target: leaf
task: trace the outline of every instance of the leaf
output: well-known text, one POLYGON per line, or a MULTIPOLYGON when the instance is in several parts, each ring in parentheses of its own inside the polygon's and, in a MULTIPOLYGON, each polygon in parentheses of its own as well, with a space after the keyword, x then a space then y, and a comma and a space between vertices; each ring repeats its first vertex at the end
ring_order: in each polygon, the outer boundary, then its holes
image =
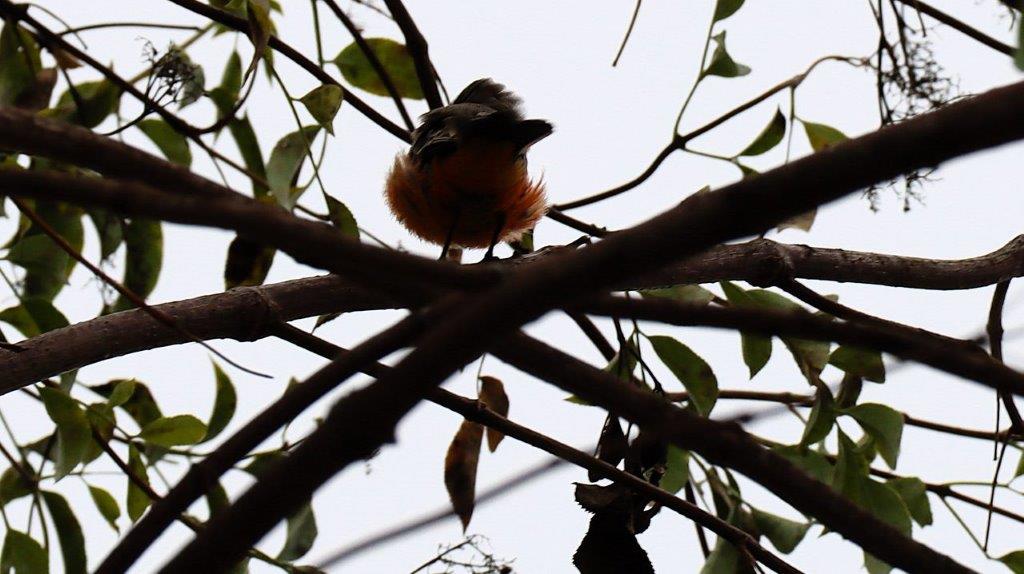
POLYGON ((237 51, 233 51, 226 63, 222 74, 221 83, 210 91, 210 96, 218 110, 218 118, 222 118, 232 111, 240 95, 242 81, 241 58, 237 51))
POLYGON ((312 90, 300 98, 301 102, 318 123, 333 135, 333 120, 339 110, 343 100, 344 91, 342 87, 334 84, 324 84, 312 90))
MULTIPOLYGON (((126 508, 130 520, 134 523, 139 519, 152 502, 146 492, 136 485, 134 481, 129 478, 127 482, 126 508)), ((130 444, 128 465, 133 474, 138 477, 147 484, 149 484, 148 476, 146 467, 138 450, 133 444, 130 444)))
POLYGON ((35 490, 35 485, 24 477, 14 467, 9 467, 0 476, 0 506, 5 506, 9 503, 17 499, 30 495, 35 490))
MULTIPOLYGON (((266 169, 263 161, 259 143, 251 123, 247 115, 229 122, 228 128, 238 148, 247 169, 262 180, 266 180, 266 169)), ((269 190, 266 185, 254 179, 252 185, 254 197, 258 199, 267 196, 269 190)))
MULTIPOLYGON (((55 243, 39 228, 22 216, 21 222, 27 229, 22 237, 11 247, 8 256, 11 261, 24 267, 26 271, 24 297, 38 297, 51 300, 62 290, 77 262, 55 243)), ((84 243, 84 228, 81 221, 84 212, 81 208, 61 202, 36 200, 34 204, 35 213, 69 244, 72 250, 80 253, 84 243)))
POLYGON ((221 433, 234 416, 237 404, 237 396, 235 388, 231 380, 215 361, 213 364, 216 389, 214 404, 204 437, 201 442, 207 442, 221 433))
POLYGON ((710 366, 700 357, 689 348, 671 337, 665 336, 652 336, 648 338, 662 362, 669 368, 690 394, 691 403, 702 416, 707 416, 714 406, 718 395, 718 385, 717 380, 710 366))
POLYGON ((793 521, 752 507, 752 516, 759 531, 767 537, 774 547, 784 554, 790 554, 802 540, 810 527, 810 523, 793 521))
POLYGON ((1024 452, 1022 452, 1013 476, 1014 479, 1020 476, 1024 475, 1024 452))
POLYGON ((0 107, 14 105, 21 95, 34 85, 36 77, 36 70, 40 69, 39 48, 32 35, 12 20, 6 20, 2 30, 0 30, 0 107))
POLYGON ((827 385, 822 384, 817 386, 817 390, 814 403, 800 443, 802 447, 814 444, 826 438, 830 433, 835 422, 836 414, 833 396, 827 385))
POLYGON ((747 66, 735 62, 727 51, 725 42, 726 38, 726 33, 724 30, 711 38, 716 44, 715 50, 712 55, 711 60, 707 68, 702 73, 701 78, 708 76, 717 76, 729 78, 744 76, 750 73, 751 69, 747 66))
POLYGON ((713 22, 717 22, 726 19, 740 9, 744 3, 745 0, 718 0, 716 4, 715 11, 713 17, 713 22))
POLYGON ((573 563, 581 574, 654 574, 654 570, 646 552, 639 544, 634 533, 627 526, 622 518, 612 513, 596 513, 591 519, 587 532, 573 556, 573 563))
POLYGON ((886 484, 866 478, 864 491, 863 506, 878 518, 890 524, 907 536, 911 535, 912 526, 910 514, 903 501, 893 488, 886 484))
POLYGON ((246 80, 257 68, 258 62, 267 53, 267 47, 271 35, 276 31, 270 16, 270 9, 268 0, 247 0, 245 5, 249 26, 249 35, 254 47, 254 52, 252 60, 245 74, 246 80))
MULTIPOLYGON (((629 442, 622 429, 619 418, 613 415, 607 415, 598 442, 596 456, 599 460, 603 461, 613 466, 617 466, 626 456, 629 448, 629 442)), ((594 469, 588 469, 588 479, 593 483, 605 478, 604 474, 594 469)))
POLYGON ((801 121, 813 151, 818 152, 848 139, 846 135, 833 127, 823 124, 801 121))
POLYGON ((88 405, 85 410, 86 416, 89 422, 93 439, 90 443, 82 462, 87 463, 91 462, 103 454, 103 446, 107 444, 113 435, 115 423, 115 415, 112 407, 105 402, 98 402, 88 405))
POLYGON ((1024 550, 1017 550, 1009 553, 997 559, 1008 567, 1014 574, 1024 574, 1024 550))
POLYGON ((660 488, 674 494, 680 491, 689 480, 689 461, 690 455, 689 451, 684 450, 670 444, 667 449, 666 464, 665 462, 666 470, 660 481, 660 488))
MULTIPOLYGON (((487 408, 503 417, 507 418, 509 410, 509 399, 505 391, 502 381, 496 378, 488 376, 480 376, 481 386, 479 399, 487 408)), ((504 434, 487 426, 486 431, 487 443, 490 451, 494 452, 504 437, 504 434)))
POLYGON ((224 272, 225 289, 229 289, 240 286, 249 286, 262 285, 266 279, 276 254, 276 249, 253 241, 241 236, 236 236, 229 246, 224 272))
MULTIPOLYGON (((819 375, 827 363, 829 356, 830 343, 789 337, 783 337, 782 340, 795 359, 798 367, 810 383, 815 384, 819 379, 819 375)), ((750 300, 759 307, 781 311, 806 313, 805 309, 796 303, 774 292, 762 289, 756 289, 745 292, 750 300)))
POLYGON ((1014 54, 1014 63, 1018 69, 1024 70, 1024 23, 1018 24, 1018 46, 1014 54))
POLYGON ((137 127, 158 147, 165 157, 170 161, 186 167, 191 167, 192 157, 187 138, 182 134, 176 131, 162 119, 149 119, 138 122, 137 127))
MULTIPOLYGON (((162 267, 163 251, 163 241, 162 226, 160 221, 141 218, 133 218, 123 227, 126 247, 126 256, 125 275, 122 283, 128 289, 143 299, 147 298, 155 287, 162 267)), ((113 312, 134 308, 135 304, 123 296, 119 296, 112 308, 113 312)))
POLYGON ((207 432, 207 426, 192 415, 178 415, 157 419, 146 425, 137 436, 146 442, 166 447, 195 444, 203 440, 207 432))
POLYGON ((331 223, 341 231, 342 235, 359 241, 360 234, 356 220, 354 216, 347 206, 340 201, 326 194, 324 196, 326 202, 331 223))
POLYGON ((70 88, 59 97, 55 112, 58 117, 66 121, 79 124, 88 128, 94 128, 103 122, 118 106, 121 94, 121 90, 107 80, 87 82, 75 86, 82 107, 79 108, 70 88))
POLYGON ((129 379, 116 382, 111 393, 107 398, 109 406, 116 407, 125 404, 131 398, 135 392, 136 383, 134 379, 129 379))
MULTIPOLYGON (((419 100, 424 98, 413 60, 404 44, 385 38, 365 38, 367 43, 387 73, 400 97, 419 100)), ((376 71, 370 64, 360 47, 354 42, 344 48, 333 61, 347 82, 360 89, 379 96, 389 96, 388 92, 376 71)))
POLYGON ((112 255, 116 251, 123 241, 123 236, 122 221, 120 217, 106 210, 95 208, 87 209, 87 213, 95 228, 99 237, 101 249, 101 259, 105 260, 112 255))
POLYGON ((9 528, 5 537, 2 554, 0 558, 0 572, 7 574, 13 569, 16 574, 46 574, 49 570, 49 556, 39 543, 28 535, 9 528))
POLYGON ((84 537, 81 526, 65 498, 56 492, 43 491, 42 496, 48 508, 59 538, 65 574, 83 574, 87 572, 87 562, 84 537))
POLYGON ((31 338, 52 330, 68 326, 69 322, 63 314, 47 299, 36 297, 24 298, 20 305, 0 311, 0 320, 12 325, 27 338, 31 338))
POLYGON ((889 479, 887 483, 900 497, 906 505, 913 520, 921 526, 927 526, 933 523, 933 519, 930 504, 927 494, 926 486, 918 477, 898 477, 900 478, 889 479))
POLYGON ((769 123, 747 148, 738 154, 740 156, 756 156, 765 153, 773 148, 781 142, 786 132, 787 122, 786 117, 782 114, 781 109, 777 109, 776 113, 769 123))
POLYGON ((298 195, 292 193, 293 183, 297 176, 304 161, 308 157, 309 149, 321 127, 317 126, 306 126, 281 138, 274 147, 266 166, 266 178, 273 193, 279 204, 289 209, 294 206, 298 195))
POLYGON ((869 574, 889 574, 893 567, 891 566, 868 553, 864 551, 864 564, 865 568, 869 574))
POLYGON ((90 485, 89 490, 91 497, 99 512, 115 532, 119 532, 119 528, 117 524, 117 520, 120 516, 121 512, 116 500, 109 492, 99 487, 90 485))
POLYGON ((55 472, 57 480, 64 477, 82 462, 85 457, 92 440, 92 436, 88 420, 84 412, 76 401, 67 392, 47 387, 41 387, 39 393, 50 419, 57 425, 57 456, 55 464, 55 472))
POLYGON ((718 538, 699 573, 702 574, 736 574, 745 572, 744 568, 745 560, 740 555, 735 546, 723 538, 718 538))
MULTIPOLYGON (((132 379, 134 391, 127 400, 120 405, 123 410, 128 413, 140 428, 161 417, 161 412, 149 388, 145 384, 132 379)), ((109 400, 115 390, 125 380, 112 380, 105 384, 88 387, 109 400)))
POLYGON ((689 304, 700 305, 705 305, 711 302, 715 296, 712 292, 698 285, 675 285, 675 286, 664 288, 643 290, 639 293, 644 297, 666 298, 689 304))
POLYGON ((838 434, 838 453, 832 477, 831 486, 837 491, 849 498, 854 502, 863 506, 862 501, 863 483, 868 480, 868 463, 852 441, 840 428, 838 434))
POLYGON ((785 458, 813 478, 823 483, 830 484, 833 482, 833 466, 823 455, 817 452, 803 448, 798 445, 787 445, 772 448, 776 453, 785 458))
POLYGON ((474 510, 476 477, 483 432, 483 426, 465 419, 461 424, 448 449, 444 463, 444 481, 454 510, 461 520, 464 532, 468 526, 474 510))
POLYGON ((781 230, 789 228, 798 229, 805 231, 810 231, 816 218, 817 209, 813 209, 783 221, 777 225, 777 229, 781 230))
POLYGON ((292 561, 302 557, 311 549, 318 535, 318 530, 311 505, 307 502, 297 511, 287 518, 287 530, 285 544, 276 559, 284 561, 292 561))
MULTIPOLYGON (((743 359, 749 370, 751 379, 763 368, 770 358, 772 353, 772 338, 758 334, 741 332, 741 346, 743 359)), ((753 307, 757 305, 746 294, 746 292, 731 282, 723 281, 721 286, 729 303, 738 307, 753 307)))
POLYGON ((211 518, 219 514, 225 510, 231 505, 226 491, 222 485, 218 482, 213 485, 205 495, 209 510, 209 515, 211 518))
POLYGON ((872 382, 885 383, 885 368, 880 352, 839 345, 832 353, 828 362, 850 375, 857 376, 872 382))
POLYGON ((861 426, 865 432, 875 440, 879 452, 889 467, 895 470, 899 454, 904 422, 904 416, 899 412, 885 405, 874 403, 864 403, 846 410, 846 414, 852 416, 861 426))

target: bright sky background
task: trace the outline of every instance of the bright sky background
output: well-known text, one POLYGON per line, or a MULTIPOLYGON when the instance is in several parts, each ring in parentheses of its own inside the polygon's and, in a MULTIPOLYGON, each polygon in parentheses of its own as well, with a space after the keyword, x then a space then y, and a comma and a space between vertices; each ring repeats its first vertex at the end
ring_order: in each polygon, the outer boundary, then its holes
MULTIPOLYGON (((679 105, 694 79, 713 0, 646 3, 618 68, 610 67, 634 6, 633 2, 448 2, 407 2, 431 47, 431 56, 452 96, 473 79, 491 76, 522 95, 530 116, 550 119, 557 131, 530 152, 531 170, 544 176, 552 202, 563 202, 613 187, 639 174, 668 140, 679 105)), ((811 233, 790 230, 770 236, 780 241, 937 258, 962 258, 990 252, 1019 234, 1024 198, 1019 192, 1020 144, 949 163, 909 212, 887 191, 877 213, 857 194, 823 209, 811 233)), ((822 54, 867 55, 875 49, 876 34, 866 2, 752 0, 724 23, 731 55, 754 70, 743 79, 707 79, 687 112, 683 129, 696 127, 797 73, 822 54)), ((353 465, 317 494, 315 508, 321 533, 309 563, 377 531, 446 505, 441 460, 460 419, 429 403, 418 407, 399 427, 399 441, 368 463, 353 465)), ((487 535, 496 555, 513 559, 518 572, 575 572, 570 560, 590 518, 573 501, 572 481, 585 481, 585 472, 567 466, 476 510, 469 532, 487 535)), ((338 116, 322 176, 329 192, 349 205, 361 225, 391 243, 433 257, 438 249, 415 241, 389 215, 380 194, 386 171, 403 144, 345 105, 338 116)), ((132 375, 150 385, 166 414, 194 413, 205 419, 213 402, 213 376, 206 350, 189 344, 122 357, 83 369, 79 377, 90 384, 132 375)), ((972 336, 983 326, 992 289, 942 293, 839 284, 811 284, 855 308, 956 336, 972 336)), ((922 418, 983 429, 993 428, 993 393, 926 368, 910 367, 893 374, 884 386, 867 384, 861 400, 884 402, 922 418)), ((588 221, 620 228, 659 213, 705 185, 717 187, 738 179, 738 170, 724 163, 676 154, 644 186, 614 200, 571 213, 588 221)), ((585 449, 596 441, 604 413, 564 402, 565 393, 527 377, 490 358, 482 372, 502 378, 511 397, 511 419, 585 449)), ((797 93, 797 115, 857 135, 875 129, 874 75, 835 63, 821 66, 797 93)), ((220 291, 229 233, 167 225, 164 273, 151 301, 164 302, 220 291)), ((216 342, 215 347, 249 367, 275 375, 271 382, 229 369, 240 394, 239 412, 229 432, 280 395, 290 377, 306 377, 324 361, 276 340, 247 344, 216 342)), ((779 343, 770 365, 751 382, 740 358, 738 334, 647 325, 648 334, 674 333, 711 363, 722 388, 806 392, 808 387, 779 343)), ((907 427, 898 472, 931 481, 991 479, 992 444, 907 427)), ((939 60, 967 94, 1021 79, 1008 59, 944 27, 930 30, 939 60)), ((433 555, 439 544, 458 542, 463 534, 456 518, 336 567, 345 572, 408 572, 433 555)), ((76 25, 116 20, 198 23, 200 19, 166 2, 43 0, 39 3, 76 25)), ((695 572, 703 561, 690 522, 665 510, 639 539, 658 571, 695 572)), ((88 33, 89 51, 127 76, 141 69, 144 38, 161 48, 189 33, 118 29, 88 33)), ((789 560, 805 572, 860 572, 862 552, 833 533, 820 539, 816 527, 789 560)), ((935 497, 931 498, 936 524, 913 534, 920 540, 983 572, 1005 571, 998 563, 987 561, 935 497)), ((747 145, 788 98, 781 94, 694 143, 699 149, 729 155, 747 145)), ((265 155, 295 124, 282 96, 261 77, 248 107, 265 155)), ((483 455, 477 484, 480 491, 545 459, 548 455, 507 439, 496 453, 483 455)), ((95 511, 81 483, 67 478, 58 489, 71 495, 87 533, 90 565, 96 566, 117 538, 95 511)), ((937 1, 933 3, 1012 44, 1011 25, 996 1, 937 1)), ((394 311, 345 315, 317 332, 341 345, 351 345, 401 316, 394 311)), ((603 362, 588 342, 561 315, 553 314, 529 328, 530 332, 597 365, 603 362)), ((199 43, 189 54, 205 67, 208 89, 218 84, 223 63, 236 44, 245 60, 252 49, 247 39, 225 36, 199 43)), ((288 1, 276 21, 281 37, 312 57, 315 53, 308 2, 288 1)), ((89 319, 100 310, 96 284, 80 269, 57 302, 73 322, 89 319)), ((22 439, 36 439, 50 424, 33 403, 14 393, 0 403, 22 439)), ((133 571, 153 572, 190 534, 176 524, 133 571)), ((753 425, 751 431, 783 441, 796 442, 803 426, 787 414, 753 425)), ((996 518, 992 546, 995 556, 1021 547, 1021 525, 996 518)), ((351 14, 370 36, 401 38, 400 33, 375 13, 355 6, 351 14)), ((547 219, 536 229, 537 246, 569 242, 580 235, 547 219)), ((329 59, 351 41, 343 29, 324 9, 323 30, 329 59)), ((796 512, 747 482, 743 492, 756 506, 796 519, 796 512)), ((276 58, 294 96, 317 86, 313 79, 280 57, 276 58)), ((279 255, 268 283, 319 273, 279 255)), ((446 385, 465 396, 474 392, 475 362, 446 385)), ((328 406, 324 401, 288 432, 296 440, 328 406)), ((783 162, 784 145, 749 163, 764 170, 783 162)), ((1013 288, 1005 324, 1011 332, 1024 319, 1013 288)), ((957 505, 974 532, 983 533, 984 513, 957 505)), ((391 118, 398 118, 390 99, 358 94, 391 118)), ((722 400, 715 416, 763 406, 722 400)), ((193 147, 196 171, 217 178, 210 162, 193 147)), ((124 478, 99 478, 123 503, 124 478)), ((810 152, 801 129, 792 141, 795 158, 810 152)), ((1018 341, 1009 340, 1005 353, 1011 365, 1023 358, 1018 341)), ((281 546, 281 527, 262 544, 272 554, 281 546)), ((248 479, 236 471, 226 481, 235 495, 248 479)), ((193 123, 206 124, 213 106, 193 109, 193 123)), ((1022 512, 1024 505, 1003 492, 996 501, 1022 512)), ((128 131, 126 140, 153 149, 138 132, 128 131)), ((219 148, 234 156, 235 146, 225 134, 219 148)), ((98 244, 90 233, 85 249, 95 258, 98 244)), ((423 102, 407 102, 413 115, 426 111, 423 102)), ((250 189, 241 178, 228 174, 236 189, 250 189)), ((76 82, 94 78, 88 71, 75 70, 76 82)), ((1018 454, 1012 453, 1003 471, 1013 470, 1018 454)), ((985 499, 986 488, 965 491, 985 499)), ((829 367, 825 379, 836 380, 838 372, 829 367)), ((307 204, 320 208, 312 189, 307 204)), ((252 572, 271 571, 253 561, 252 572)), ((679 384, 663 372, 670 390, 679 384)), ((193 509, 205 517, 205 502, 193 509)))

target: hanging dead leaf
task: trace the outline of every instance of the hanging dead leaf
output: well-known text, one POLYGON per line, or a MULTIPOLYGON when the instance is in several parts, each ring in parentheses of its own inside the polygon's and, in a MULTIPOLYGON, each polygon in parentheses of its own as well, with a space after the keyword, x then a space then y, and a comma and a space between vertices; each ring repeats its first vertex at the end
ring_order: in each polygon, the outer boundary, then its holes
POLYGON ((473 511, 475 503, 475 484, 483 433, 483 426, 465 419, 453 439, 446 454, 444 469, 444 480, 453 508, 463 524, 464 531, 468 527, 473 511))
POLYGON ((573 557, 573 562, 581 574, 616 574, 627 572, 634 574, 654 574, 654 570, 646 552, 639 544, 634 533, 625 524, 622 517, 613 513, 597 513, 592 517, 588 531, 573 557))
MULTIPOLYGON (((622 460, 627 452, 628 442, 617 417, 609 415, 606 420, 599 439, 597 453, 597 458, 613 466, 617 466, 622 460)), ((593 482, 605 477, 591 469, 588 473, 588 479, 593 482)))
MULTIPOLYGON (((481 384, 481 388, 479 396, 480 401, 489 409, 502 416, 507 417, 509 410, 509 400, 504 388, 502 381, 494 377, 484 375, 480 377, 481 384)), ((490 452, 494 452, 504 437, 504 434, 489 427, 486 430, 487 441, 490 452)))

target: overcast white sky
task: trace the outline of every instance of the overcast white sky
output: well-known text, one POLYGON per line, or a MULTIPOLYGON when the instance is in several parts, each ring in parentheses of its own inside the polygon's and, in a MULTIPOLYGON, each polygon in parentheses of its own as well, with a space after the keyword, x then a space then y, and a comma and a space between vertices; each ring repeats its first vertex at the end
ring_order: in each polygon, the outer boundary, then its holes
MULTIPOLYGON (((552 120, 556 133, 531 151, 531 170, 544 176, 552 202, 563 202, 612 187, 637 175, 668 140, 677 110, 695 75, 713 0, 645 3, 632 38, 617 69, 610 66, 633 8, 633 2, 466 2, 407 2, 430 44, 433 60, 452 95, 472 80, 490 75, 522 95, 530 116, 552 120)), ((961 258, 990 252, 1019 234, 1024 199, 1019 188, 1021 145, 976 155, 944 166, 920 203, 904 214, 899 200, 885 193, 878 213, 857 195, 823 208, 811 233, 789 230, 771 237, 781 241, 938 258, 961 258)), ((684 129, 696 127, 803 69, 824 54, 867 55, 877 41, 866 2, 752 0, 725 23, 731 55, 754 70, 747 78, 706 80, 684 118, 684 129)), ((422 405, 401 423, 398 442, 372 461, 349 468, 318 493, 315 507, 321 535, 309 557, 311 562, 376 531, 445 505, 441 460, 460 419, 434 405, 422 405)), ((572 481, 585 481, 585 472, 564 468, 477 510, 468 532, 486 535, 496 555, 513 559, 519 572, 575 572, 570 560, 590 518, 572 501, 572 481)), ((361 225, 389 242, 433 257, 438 249, 416 242, 390 217, 381 198, 382 179, 402 143, 343 106, 322 175, 329 192, 349 205, 361 225)), ((214 389, 207 351, 193 345, 139 353, 82 369, 80 378, 90 384, 131 375, 150 384, 166 414, 208 414, 214 389)), ((983 325, 991 289, 943 293, 831 284, 812 284, 855 308, 953 335, 972 335, 983 325)), ((894 374, 884 386, 867 385, 862 400, 885 402, 922 418, 986 429, 993 425, 993 396, 976 386, 924 368, 911 367, 894 374)), ((721 186, 739 177, 735 167, 693 156, 674 155, 641 189, 572 215, 614 228, 640 222, 706 185, 721 186)), ((563 402, 564 393, 489 359, 483 372, 503 379, 511 397, 511 418, 579 447, 594 444, 604 418, 600 411, 563 402)), ((856 135, 875 129, 874 76, 836 64, 825 64, 797 92, 797 114, 856 135)), ((151 300, 163 302, 219 291, 229 233, 166 225, 165 272, 151 300)), ((751 382, 740 359, 738 335, 649 325, 648 334, 675 333, 712 365, 722 388, 806 392, 806 384, 780 344, 770 365, 751 382)), ((235 360, 275 376, 271 382, 230 370, 241 399, 233 430, 280 394, 290 377, 305 377, 324 361, 270 339, 252 344, 215 343, 235 360)), ((907 428, 898 472, 931 481, 991 479, 991 444, 907 428)), ((939 60, 967 93, 1020 80, 1009 60, 946 28, 930 31, 939 60)), ((453 519, 336 567, 345 572, 407 572, 430 557, 439 545, 461 540, 461 526, 453 519)), ((166 2, 43 0, 39 3, 76 25, 117 19, 194 23, 200 20, 166 2)), ((640 539, 658 571, 695 572, 703 561, 689 521, 664 511, 640 539)), ((128 76, 140 69, 143 37, 160 47, 188 33, 120 29, 87 35, 90 51, 128 76)), ((861 552, 833 533, 819 539, 816 527, 789 560, 804 571, 848 573, 861 570, 861 552)), ((937 523, 914 536, 980 571, 1000 572, 1004 567, 986 560, 939 502, 931 498, 937 523)), ((247 109, 266 155, 277 139, 296 128, 281 96, 262 77, 247 109)), ((779 95, 695 143, 702 150, 730 155, 745 146, 788 98, 779 95)), ((481 490, 545 459, 546 455, 508 439, 495 454, 483 455, 478 481, 481 490)), ((92 508, 83 486, 68 479, 60 490, 70 493, 86 528, 90 565, 96 566, 117 538, 92 508)), ((400 316, 392 311, 343 316, 317 333, 342 345, 351 345, 400 316)), ((1011 44, 1014 36, 996 1, 935 3, 1011 44)), ((601 359, 584 338, 561 317, 553 314, 528 329, 559 347, 599 364, 601 359)), ((276 22, 282 38, 313 56, 309 3, 289 1, 276 22)), ((73 321, 91 319, 99 309, 95 286, 80 270, 57 302, 73 321)), ((249 41, 222 36, 193 47, 190 55, 205 67, 209 88, 218 83, 223 62, 235 44, 247 58, 249 41)), ((46 427, 38 408, 15 394, 0 403, 23 439, 35 439, 46 427)), ((188 537, 186 529, 175 526, 133 571, 152 572, 188 537)), ((752 432, 794 443, 803 428, 789 415, 754 424, 752 432)), ((992 545, 995 556, 1021 547, 1021 526, 996 519, 992 545)), ((383 18, 358 7, 351 12, 369 36, 401 37, 383 18)), ((537 245, 569 242, 580 234, 545 220, 536 230, 537 245)), ((324 10, 325 51, 332 57, 351 39, 324 10)), ((268 281, 274 282, 317 273, 279 255, 268 281)), ((743 493, 757 506, 792 517, 797 513, 747 483, 743 493)), ((294 95, 317 85, 308 75, 277 58, 294 95)), ((474 393, 475 363, 446 385, 456 393, 474 393)), ((1005 325, 1011 330, 1024 320, 1013 288, 1005 325)), ((765 170, 783 161, 784 145, 750 163, 765 170)), ((359 94, 389 117, 398 118, 389 99, 359 94)), ((984 514, 957 506, 975 532, 983 532, 984 514)), ((195 170, 215 178, 211 164, 195 150, 195 170)), ((1011 365, 1022 359, 1020 344, 1011 339, 1005 352, 1011 365)), ((759 405, 721 402, 716 416, 759 405)), ((805 138, 798 132, 793 143, 795 157, 810 152, 805 138)), ((268 552, 277 553, 281 528, 263 543, 268 552)), ((997 501, 1021 512, 1024 505, 1002 492, 997 501)), ((124 480, 102 479, 123 501, 124 480)), ((247 479, 237 472, 227 480, 236 495, 247 479)), ((426 111, 422 102, 407 102, 414 115, 426 111)), ((140 135, 127 132, 126 139, 150 148, 140 135)), ((308 421, 290 430, 292 440, 309 427, 308 421)), ((96 254, 96 238, 88 236, 86 249, 96 254)), ((221 147, 234 155, 234 145, 224 136, 221 147)), ((238 190, 250 187, 232 175, 238 190)), ((79 69, 75 81, 92 78, 79 69)), ((197 109, 197 124, 209 117, 197 109)), ((326 402, 309 413, 323 414, 326 402)), ((270 571, 253 562, 253 572, 270 571)))

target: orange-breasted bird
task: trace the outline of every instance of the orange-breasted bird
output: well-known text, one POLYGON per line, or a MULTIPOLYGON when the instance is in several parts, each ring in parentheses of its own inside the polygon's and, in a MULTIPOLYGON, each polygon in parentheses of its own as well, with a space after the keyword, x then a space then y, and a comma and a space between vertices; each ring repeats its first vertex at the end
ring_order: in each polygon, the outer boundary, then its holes
POLYGON ((494 246, 500 241, 512 241, 534 226, 547 209, 543 183, 531 181, 527 172, 526 153, 531 145, 553 133, 552 124, 540 119, 524 119, 519 98, 491 79, 480 79, 469 84, 450 105, 430 111, 421 117, 422 124, 412 133, 412 144, 408 153, 398 155, 388 176, 385 193, 388 204, 397 219, 416 236, 442 246, 441 259, 445 258, 450 246, 488 247, 486 259, 492 258, 494 246))

